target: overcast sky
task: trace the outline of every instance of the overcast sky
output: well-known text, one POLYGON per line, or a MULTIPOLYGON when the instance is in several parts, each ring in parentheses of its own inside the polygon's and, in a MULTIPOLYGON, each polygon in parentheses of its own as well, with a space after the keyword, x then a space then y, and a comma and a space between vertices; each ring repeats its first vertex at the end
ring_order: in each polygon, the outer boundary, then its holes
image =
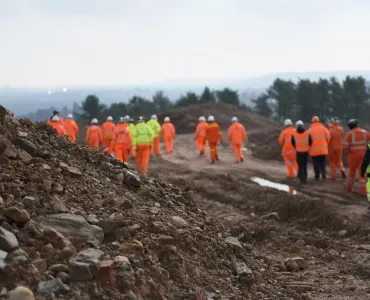
POLYGON ((146 84, 162 82, 170 82, 216 80, 247 77, 269 73, 292 71, 312 71, 357 70, 370 69, 370 0, 174 0, 0 0, 0 85, 26 86, 103 85, 128 84, 146 84))

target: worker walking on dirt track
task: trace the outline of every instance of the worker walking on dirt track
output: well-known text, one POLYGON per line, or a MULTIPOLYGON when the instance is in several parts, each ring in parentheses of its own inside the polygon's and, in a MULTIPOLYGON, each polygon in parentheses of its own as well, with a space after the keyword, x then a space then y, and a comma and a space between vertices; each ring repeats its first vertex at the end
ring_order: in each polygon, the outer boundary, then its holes
POLYGON ((144 117, 138 117, 136 127, 136 132, 134 137, 136 140, 136 145, 137 153, 136 151, 137 165, 137 172, 140 173, 148 174, 148 168, 150 151, 153 141, 153 135, 152 131, 149 126, 145 122, 144 117))
POLYGON ((176 134, 175 128, 173 124, 171 123, 170 122, 170 118, 165 116, 164 121, 165 122, 162 126, 162 133, 166 150, 167 153, 172 153, 173 151, 173 140, 176 134))
POLYGON ((352 119, 348 121, 348 126, 351 131, 346 134, 344 140, 343 148, 345 152, 348 156, 348 164, 349 170, 348 177, 346 185, 348 191, 352 191, 356 176, 356 172, 358 172, 358 179, 360 191, 361 195, 367 195, 366 184, 366 179, 362 175, 361 168, 365 154, 367 150, 367 147, 370 141, 370 134, 365 130, 358 128, 358 119, 352 119))
POLYGON ((296 159, 298 166, 298 176, 301 184, 306 184, 308 175, 307 174, 307 165, 310 146, 312 145, 312 140, 310 134, 306 131, 304 127, 304 123, 300 120, 296 122, 296 130, 293 134, 291 142, 296 151, 296 159))
POLYGON ((309 155, 312 157, 313 166, 315 175, 315 180, 319 180, 321 175, 322 179, 326 179, 326 157, 328 154, 328 145, 330 141, 330 134, 326 127, 322 124, 317 116, 312 117, 312 123, 308 131, 310 135, 312 140, 312 144, 309 151, 309 155))
POLYGON ((137 131, 136 127, 134 123, 134 119, 130 118, 128 127, 131 134, 132 142, 132 146, 130 151, 130 155, 131 159, 135 159, 136 155, 136 141, 137 131))
POLYGON ((331 124, 329 124, 330 141, 328 147, 329 154, 328 156, 329 160, 329 164, 331 171, 331 177, 334 181, 336 179, 336 175, 337 169, 341 172, 342 178, 346 178, 345 170, 343 164, 342 160, 343 146, 343 128, 339 124, 339 119, 336 117, 334 117, 331 124))
POLYGON ((66 133, 68 136, 69 141, 70 141, 73 143, 75 143, 79 130, 79 128, 77 124, 73 119, 73 115, 71 114, 69 114, 65 122, 65 126, 66 133))
POLYGON ((155 153, 158 157, 161 153, 160 152, 160 140, 161 130, 161 126, 156 115, 152 115, 151 118, 152 119, 148 121, 147 124, 152 130, 154 136, 153 141, 153 148, 152 146, 151 151, 150 155, 153 156, 154 156, 155 153))
POLYGON ((208 124, 206 130, 206 142, 207 140, 210 148, 211 162, 212 164, 219 160, 218 151, 218 150, 217 146, 219 142, 223 143, 223 140, 222 133, 219 126, 215 121, 215 119, 213 116, 209 116, 208 119, 208 124))
POLYGON ((295 178, 295 174, 298 170, 298 166, 296 160, 296 151, 292 144, 292 137, 296 130, 294 129, 292 125, 292 121, 289 119, 285 119, 284 124, 285 128, 281 133, 278 140, 280 145, 282 148, 282 153, 288 174, 289 179, 293 179, 295 178))
POLYGON ((365 178, 365 173, 367 173, 367 182, 366 186, 367 192, 367 197, 369 204, 368 208, 370 209, 370 144, 368 144, 367 147, 367 149, 362 163, 360 176, 363 178, 365 178))
POLYGON ((231 143, 233 148, 234 154, 236 161, 236 163, 243 162, 244 160, 244 156, 242 152, 243 141, 244 142, 248 141, 247 140, 247 133, 243 125, 238 122, 238 118, 234 116, 231 120, 232 124, 229 128, 228 131, 228 139, 231 143))
POLYGON ((131 134, 128 128, 125 118, 121 117, 118 124, 115 127, 115 129, 113 137, 113 142, 115 154, 117 159, 122 162, 127 162, 128 158, 128 154, 132 147, 132 141, 131 134))
POLYGON ((101 126, 102 134, 102 142, 104 149, 107 149, 108 154, 112 154, 113 152, 113 147, 111 147, 112 140, 114 135, 115 128, 115 124, 113 122, 113 118, 110 116, 108 116, 106 122, 101 126))
POLYGON ((59 136, 63 136, 67 134, 67 133, 63 125, 61 125, 60 120, 58 115, 54 115, 48 123, 50 125, 55 129, 57 130, 59 136))
POLYGON ((102 140, 102 133, 101 129, 98 125, 98 121, 95 117, 91 122, 91 126, 88 129, 86 135, 86 141, 89 146, 90 149, 93 150, 98 150, 100 144, 102 140))
POLYGON ((206 129, 208 125, 204 116, 202 116, 199 118, 199 122, 196 129, 195 136, 196 142, 196 146, 199 151, 199 155, 201 156, 205 156, 206 146, 205 140, 206 136, 206 129))

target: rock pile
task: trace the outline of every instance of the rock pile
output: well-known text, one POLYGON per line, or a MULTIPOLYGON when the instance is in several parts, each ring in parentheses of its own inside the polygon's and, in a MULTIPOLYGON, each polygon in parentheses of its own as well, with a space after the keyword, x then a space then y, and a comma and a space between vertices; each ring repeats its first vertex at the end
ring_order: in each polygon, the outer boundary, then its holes
POLYGON ((45 124, 34 124, 28 120, 16 120, 9 111, 0 106, 0 298, 19 299, 99 299, 203 299, 222 294, 226 298, 247 299, 249 290, 255 279, 252 275, 253 267, 243 246, 201 209, 193 199, 191 189, 182 189, 158 179, 139 178, 130 167, 102 154, 89 151, 83 146, 69 143, 65 138, 58 137, 52 128, 45 124), (240 267, 235 272, 235 263, 240 267))

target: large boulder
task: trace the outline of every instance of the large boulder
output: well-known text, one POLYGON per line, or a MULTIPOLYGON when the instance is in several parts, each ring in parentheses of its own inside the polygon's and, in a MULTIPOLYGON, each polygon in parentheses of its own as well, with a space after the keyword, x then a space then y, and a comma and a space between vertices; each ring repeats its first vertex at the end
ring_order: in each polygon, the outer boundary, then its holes
POLYGON ((102 242, 104 238, 104 234, 103 229, 95 225, 91 225, 81 216, 73 214, 61 213, 63 214, 58 214, 50 215, 44 218, 40 218, 39 223, 42 228, 51 228, 59 232, 64 236, 69 239, 79 241, 87 242, 94 245, 98 245, 102 242))

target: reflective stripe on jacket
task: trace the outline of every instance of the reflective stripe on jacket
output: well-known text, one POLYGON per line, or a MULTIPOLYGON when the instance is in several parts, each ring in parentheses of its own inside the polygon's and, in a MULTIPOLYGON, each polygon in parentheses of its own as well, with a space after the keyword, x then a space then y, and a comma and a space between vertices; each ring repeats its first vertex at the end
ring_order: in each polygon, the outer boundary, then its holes
POLYGON ((147 144, 148 145, 152 145, 153 141, 153 135, 152 131, 148 125, 144 122, 141 122, 136 125, 136 135, 135 137, 137 146, 138 145, 143 145, 147 144))
POLYGON ((195 138, 204 137, 206 136, 206 129, 208 125, 205 121, 201 121, 197 126, 195 136, 195 138))
POLYGON ((229 127, 228 132, 228 140, 232 142, 233 143, 241 143, 246 140, 247 134, 247 133, 243 125, 237 122, 235 122, 229 127))
POLYGON ((154 135, 153 137, 157 137, 160 136, 161 132, 161 127, 160 123, 156 120, 154 119, 152 119, 148 121, 147 124, 151 128, 154 135))
POLYGON ((303 133, 294 132, 293 137, 294 135, 295 147, 296 151, 299 152, 308 152, 310 148, 309 143, 309 135, 308 131, 304 131, 303 133))
POLYGON ((293 134, 295 133, 296 129, 290 126, 290 127, 285 128, 281 133, 279 137, 279 144, 281 145, 282 149, 282 156, 291 155, 295 153, 296 153, 296 151, 291 142, 293 134))
POLYGON ((312 145, 309 151, 310 156, 313 156, 328 155, 328 144, 330 141, 330 134, 326 127, 323 124, 319 123, 313 123, 308 131, 311 137, 312 141, 312 145))
POLYGON ((354 129, 347 133, 344 139, 343 148, 346 153, 356 152, 365 153, 367 148, 368 143, 370 140, 370 133, 365 130, 358 128, 354 128, 354 129))
POLYGON ((343 146, 343 133, 344 131, 342 127, 338 125, 332 125, 329 130, 330 136, 329 149, 341 149, 343 146))
POLYGON ((91 125, 88 129, 86 135, 86 140, 87 142, 96 141, 101 141, 102 139, 102 135, 101 128, 97 125, 91 125))
POLYGON ((134 123, 129 123, 128 128, 131 134, 132 144, 133 149, 136 150, 136 139, 137 131, 136 127, 134 123))
POLYGON ((113 138, 114 133, 115 129, 115 124, 111 121, 107 121, 101 126, 103 139, 108 139, 113 138))
POLYGON ((168 122, 167 122, 162 125, 162 134, 164 138, 169 137, 175 137, 176 131, 175 133, 175 128, 172 123, 168 122))
POLYGON ((118 124, 115 126, 114 137, 114 144, 122 146, 122 145, 126 145, 129 147, 133 146, 132 145, 131 133, 130 132, 127 125, 123 124, 118 124))
POLYGON ((219 126, 216 122, 210 122, 207 127, 206 130, 206 139, 207 139, 209 143, 215 144, 222 140, 222 133, 219 126))

